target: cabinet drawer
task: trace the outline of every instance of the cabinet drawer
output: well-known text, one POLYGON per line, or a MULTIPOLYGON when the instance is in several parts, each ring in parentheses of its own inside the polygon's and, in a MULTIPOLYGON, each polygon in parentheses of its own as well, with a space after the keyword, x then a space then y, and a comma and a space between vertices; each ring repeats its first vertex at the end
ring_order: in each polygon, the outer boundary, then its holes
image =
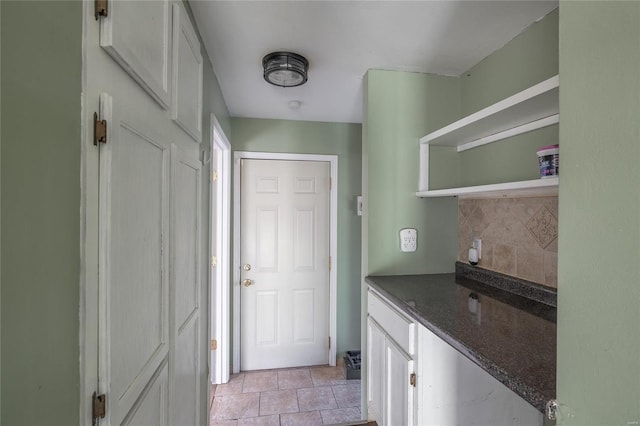
POLYGON ((415 355, 416 343, 416 323, 411 319, 402 313, 390 303, 374 292, 370 290, 368 293, 368 314, 380 325, 387 335, 391 337, 406 353, 412 356, 415 355))

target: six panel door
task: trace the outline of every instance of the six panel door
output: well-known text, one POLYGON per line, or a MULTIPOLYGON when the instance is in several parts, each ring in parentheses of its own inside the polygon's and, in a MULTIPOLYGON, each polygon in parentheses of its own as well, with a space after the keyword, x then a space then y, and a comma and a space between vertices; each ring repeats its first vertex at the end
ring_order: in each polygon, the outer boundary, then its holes
POLYGON ((247 370, 327 364, 329 347, 329 190, 330 166, 328 162, 309 161, 245 160, 241 163, 241 261, 245 268, 242 272, 241 299, 241 370, 247 370))

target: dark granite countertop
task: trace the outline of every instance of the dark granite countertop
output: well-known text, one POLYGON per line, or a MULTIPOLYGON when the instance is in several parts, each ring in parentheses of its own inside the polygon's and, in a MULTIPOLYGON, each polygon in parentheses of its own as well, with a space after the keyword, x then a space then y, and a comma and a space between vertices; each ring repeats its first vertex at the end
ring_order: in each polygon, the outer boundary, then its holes
MULTIPOLYGON (((371 287, 394 303, 401 309, 542 412, 547 401, 555 398, 556 352, 556 309, 553 300, 535 300, 469 278, 479 278, 464 266, 456 265, 457 274, 410 275, 394 276, 370 276, 365 279, 371 287), (469 306, 469 296, 477 297, 480 305, 479 315, 471 313, 469 306)), ((498 275, 497 281, 504 282, 504 276, 498 275)), ((492 285, 496 279, 486 279, 492 285)))

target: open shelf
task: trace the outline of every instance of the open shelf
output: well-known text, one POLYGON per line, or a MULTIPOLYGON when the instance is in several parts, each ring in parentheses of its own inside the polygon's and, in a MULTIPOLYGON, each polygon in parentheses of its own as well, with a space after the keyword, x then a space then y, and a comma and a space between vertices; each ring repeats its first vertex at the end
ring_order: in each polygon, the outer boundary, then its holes
POLYGON ((458 152, 552 125, 559 122, 559 104, 558 100, 559 90, 559 75, 546 80, 492 105, 429 134, 420 139, 420 144, 427 144, 451 146, 457 146, 458 152))
POLYGON ((518 196, 519 197, 544 196, 551 196, 558 195, 558 191, 559 177, 548 178, 488 185, 432 190, 415 192, 418 197, 443 197, 456 196, 462 198, 485 198, 508 197, 518 196))
POLYGON ((420 165, 417 197, 444 197, 457 196, 463 198, 484 198, 558 195, 559 177, 476 186, 429 190, 429 145, 456 147, 459 152, 559 123, 559 76, 557 75, 548 79, 427 135, 420 139, 419 150, 420 165))

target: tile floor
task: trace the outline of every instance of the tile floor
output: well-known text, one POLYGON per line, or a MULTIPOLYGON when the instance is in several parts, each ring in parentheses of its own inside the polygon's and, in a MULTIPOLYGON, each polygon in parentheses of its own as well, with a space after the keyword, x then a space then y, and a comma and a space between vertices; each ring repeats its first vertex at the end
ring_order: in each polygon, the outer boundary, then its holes
POLYGON ((345 380, 341 367, 320 366, 316 367, 269 370, 245 372, 233 376, 228 383, 212 387, 210 406, 210 425, 240 426, 249 425, 293 425, 298 426, 329 425, 356 421, 360 419, 360 380, 345 380))

